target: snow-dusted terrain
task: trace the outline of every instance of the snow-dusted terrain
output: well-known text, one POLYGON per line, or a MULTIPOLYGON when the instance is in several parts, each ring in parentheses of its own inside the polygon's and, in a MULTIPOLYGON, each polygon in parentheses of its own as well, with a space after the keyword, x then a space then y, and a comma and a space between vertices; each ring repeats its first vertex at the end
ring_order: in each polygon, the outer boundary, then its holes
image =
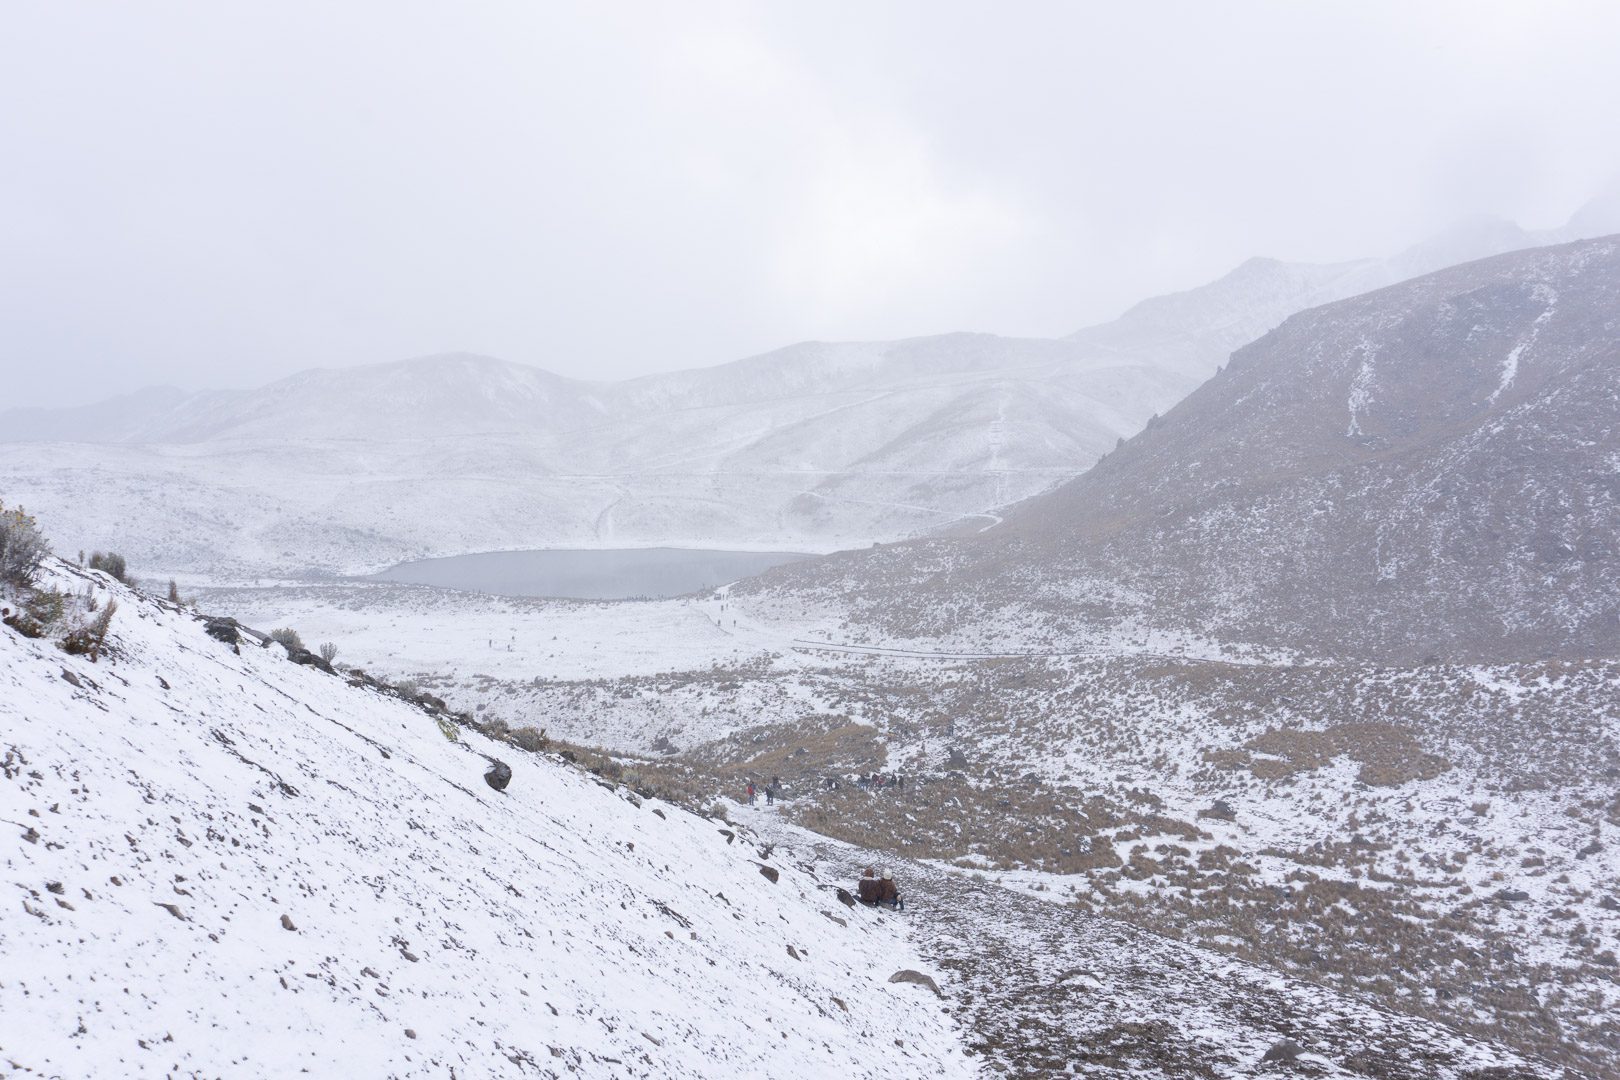
POLYGON ((221 577, 353 572, 432 555, 543 547, 665 546, 815 550, 860 547, 954 524, 983 529, 999 520, 997 508, 1051 488, 1081 472, 1211 376, 1230 352, 1304 309, 1452 263, 1534 243, 1534 236, 1503 222, 1480 219, 1394 257, 1320 267, 1256 258, 1207 286, 1146 301, 1111 322, 1054 341, 961 333, 889 342, 797 345, 734 363, 613 383, 584 382, 488 357, 450 355, 360 368, 309 371, 251 390, 190 394, 158 389, 80 409, 0 411, 0 491, 50 518, 63 548, 115 547, 146 573, 221 577))
POLYGON ((1614 1061, 1614 956, 1620 949, 1620 803, 1613 800, 1620 743, 1620 673, 1613 662, 1386 666, 1231 647, 1183 635, 1098 635, 1076 652, 1018 656, 1018 622, 1006 623, 1007 656, 922 651, 916 641, 853 640, 813 613, 798 621, 735 592, 653 603, 570 603, 477 596, 420 588, 335 585, 206 593, 206 603, 342 644, 343 654, 377 672, 416 678, 455 705, 510 724, 546 726, 554 736, 628 752, 640 773, 731 792, 747 777, 782 776, 794 820, 857 843, 989 872, 1036 897, 1122 918, 1329 986, 1348 988, 1577 1061, 1614 1061), (855 792, 852 779, 870 771, 898 771, 912 778, 903 799, 855 792))
POLYGON ((64 561, 48 564, 45 584, 121 605, 98 662, 0 626, 0 977, 0 1073, 31 1075, 842 1075, 1347 1076, 1489 1080, 1611 1076, 1620 1060, 1620 648, 1615 385, 1620 243, 1611 238, 1411 275, 1530 241, 1515 227, 1478 221, 1391 260, 1308 267, 1255 259, 1211 286, 1143 303, 1115 322, 1051 342, 962 334, 889 343, 800 346, 714 369, 594 385, 487 358, 456 356, 297 376, 254 391, 192 395, 160 390, 70 414, 0 413, 0 493, 42 515, 59 548, 119 549, 137 575, 176 571, 203 609, 336 645, 338 669, 203 618, 64 561), (861 548, 695 596, 655 602, 553 602, 329 578, 409 557, 509 547, 646 545, 861 548), (899 870, 909 905, 901 918, 841 903, 835 888, 877 861, 899 870), (780 801, 711 817, 692 812, 765 777, 781 778, 780 801), (516 774, 503 793, 483 781, 496 756, 516 774), (945 526, 929 539, 870 547, 867 542, 945 526), (875 791, 856 781, 877 772, 907 783, 875 791))
POLYGON ((63 564, 51 581, 120 601, 108 655, 96 664, 0 627, 0 888, 0 1070, 9 1076, 593 1076, 842 1075, 880 1058, 908 1075, 972 1075, 955 1023, 923 987, 886 981, 898 969, 932 970, 907 941, 903 923, 846 907, 786 849, 769 850, 724 826, 458 728, 446 732, 421 709, 288 659, 282 647, 246 639, 238 651, 208 636, 194 616, 63 564), (504 794, 485 785, 486 755, 500 755, 516 774, 504 794))
POLYGON ((109 649, 98 664, 0 628, 0 859, 12 909, 0 922, 0 1059, 15 1076, 243 1075, 834 1076, 881 1068, 905 1076, 1084 1074, 1103 1077, 1259 1076, 1291 1067, 1308 1075, 1387 1078, 1570 1077, 1582 1075, 1376 1003, 1050 902, 1013 874, 1007 891, 965 869, 907 860, 823 839, 775 816, 778 808, 732 806, 733 826, 484 737, 368 685, 292 662, 283 648, 245 634, 238 649, 209 635, 197 616, 66 564, 52 564, 49 583, 120 602, 109 649), (831 888, 878 859, 896 868, 909 903, 900 917, 842 905, 831 888), (503 794, 483 783, 489 755, 511 763, 515 778, 503 794), (890 975, 908 971, 932 978, 940 993, 890 975))

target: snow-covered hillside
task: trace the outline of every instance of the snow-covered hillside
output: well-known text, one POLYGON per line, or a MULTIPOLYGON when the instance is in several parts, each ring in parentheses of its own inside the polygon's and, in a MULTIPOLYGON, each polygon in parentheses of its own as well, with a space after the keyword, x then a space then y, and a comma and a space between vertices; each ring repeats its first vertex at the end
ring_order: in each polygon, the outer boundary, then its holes
POLYGON ((786 849, 767 849, 738 831, 451 726, 398 699, 288 660, 283 647, 246 639, 238 650, 209 636, 195 616, 63 563, 50 567, 50 583, 119 600, 109 652, 97 664, 0 627, 0 882, 8 893, 0 927, 0 1057, 9 1075, 50 1077, 199 1075, 590 1076, 841 1075, 883 1059, 904 1075, 971 1075, 975 1070, 933 993, 887 977, 902 969, 926 969, 896 921, 846 907, 786 849), (486 755, 500 755, 516 774, 503 794, 485 785, 486 755))
MULTIPOLYGON (((143 571, 234 575, 351 572, 433 555, 541 547, 673 546, 828 550, 896 539, 960 522, 980 529, 996 522, 995 509, 1042 492, 1080 473, 1208 378, 1231 352, 1301 310, 1457 262, 1536 242, 1508 222, 1470 221, 1393 258, 1323 266, 1254 259, 1207 286, 1143 302, 1116 320, 1054 341, 961 333, 888 342, 802 344, 725 365, 613 383, 584 382, 488 357, 453 355, 333 371, 308 371, 253 390, 184 395, 160 390, 78 410, 0 412, 0 490, 52 519, 57 539, 69 547, 114 546, 143 571)), ((1598 208, 1580 219, 1585 227, 1608 218, 1598 208)))

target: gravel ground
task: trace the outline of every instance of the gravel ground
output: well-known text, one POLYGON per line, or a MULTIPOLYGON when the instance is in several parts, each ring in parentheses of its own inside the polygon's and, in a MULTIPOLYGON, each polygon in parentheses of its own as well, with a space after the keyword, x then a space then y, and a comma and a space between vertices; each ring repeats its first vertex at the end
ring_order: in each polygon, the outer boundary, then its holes
POLYGON ((772 813, 740 810, 738 816, 801 860, 817 864, 823 876, 857 876, 862 865, 891 867, 908 902, 903 914, 854 909, 854 918, 904 919, 923 955, 933 962, 948 1007, 972 1034, 971 1049, 990 1075, 1028 1077, 1075 1075, 1110 1078, 1296 1076, 1387 1078, 1391 1080, 1571 1080, 1583 1074, 1526 1059, 1503 1047, 1479 1042, 1422 1018, 1391 1013, 1371 1003, 996 885, 965 872, 862 851, 785 824, 772 813))

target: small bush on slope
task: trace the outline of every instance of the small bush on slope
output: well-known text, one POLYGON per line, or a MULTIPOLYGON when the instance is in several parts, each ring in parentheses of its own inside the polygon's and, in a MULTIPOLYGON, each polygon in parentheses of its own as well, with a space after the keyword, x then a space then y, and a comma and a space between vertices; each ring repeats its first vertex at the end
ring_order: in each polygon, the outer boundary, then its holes
POLYGON ((48 544, 33 518, 25 513, 21 507, 9 509, 0 500, 0 584, 22 589, 32 585, 41 563, 49 551, 48 544))
POLYGON ((121 583, 131 584, 127 574, 127 564, 125 559, 122 555, 112 552, 104 553, 96 550, 91 554, 88 565, 90 569, 105 572, 121 583))
POLYGON ((304 650, 304 645, 300 636, 297 631, 291 628, 283 627, 270 631, 269 636, 272 640, 282 645, 289 653, 304 650))

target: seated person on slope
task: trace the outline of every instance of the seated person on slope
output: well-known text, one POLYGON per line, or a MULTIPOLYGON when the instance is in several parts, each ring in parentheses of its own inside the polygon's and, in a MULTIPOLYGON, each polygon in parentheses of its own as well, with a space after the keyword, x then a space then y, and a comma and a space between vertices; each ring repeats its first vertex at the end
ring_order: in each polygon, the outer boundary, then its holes
POLYGON ((880 882, 876 879, 873 869, 869 867, 863 871, 863 875, 858 884, 857 898, 864 904, 875 905, 878 901, 880 889, 880 882))
POLYGON ((884 905, 899 910, 903 910, 903 901, 900 897, 897 888, 890 871, 886 870, 882 872, 882 877, 878 884, 876 903, 884 905))

